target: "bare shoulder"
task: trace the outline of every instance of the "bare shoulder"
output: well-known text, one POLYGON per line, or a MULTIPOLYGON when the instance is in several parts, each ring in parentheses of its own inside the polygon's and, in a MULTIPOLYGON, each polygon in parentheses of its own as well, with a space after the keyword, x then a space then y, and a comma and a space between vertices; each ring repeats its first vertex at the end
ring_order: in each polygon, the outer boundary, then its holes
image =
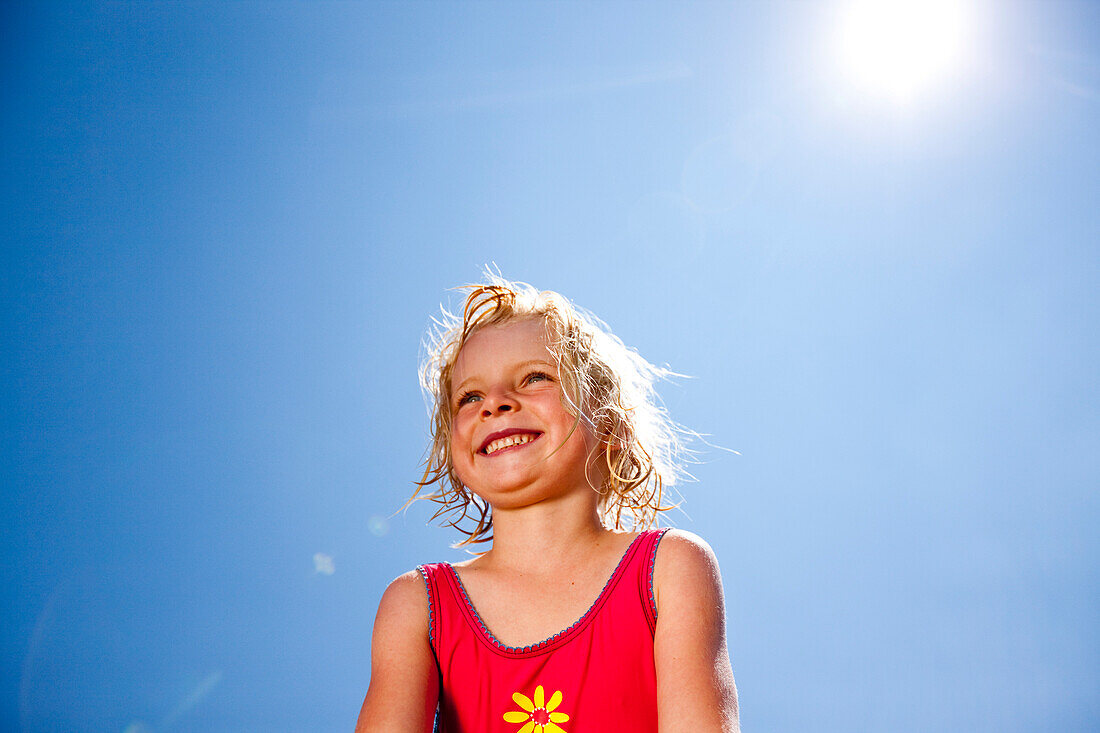
POLYGON ((395 578, 387 587, 383 595, 383 603, 389 598, 389 602, 398 603, 414 604, 422 601, 427 610, 427 592, 424 578, 419 570, 414 569, 395 578))
POLYGON ((658 559, 663 554, 672 556, 690 562, 693 557, 697 560, 715 557, 712 548, 706 541, 696 534, 682 529, 671 528, 664 535, 661 540, 658 551, 658 559))
POLYGON ((380 624, 387 627, 411 629, 422 626, 426 637, 429 612, 429 603, 426 585, 423 577, 418 570, 412 570, 397 577, 387 586, 380 601, 376 621, 376 629, 380 624))
POLYGON ((708 543, 696 534, 678 529, 670 529, 661 539, 656 556, 654 570, 655 593, 659 593, 662 588, 694 595, 703 592, 721 591, 721 577, 716 556, 708 543))

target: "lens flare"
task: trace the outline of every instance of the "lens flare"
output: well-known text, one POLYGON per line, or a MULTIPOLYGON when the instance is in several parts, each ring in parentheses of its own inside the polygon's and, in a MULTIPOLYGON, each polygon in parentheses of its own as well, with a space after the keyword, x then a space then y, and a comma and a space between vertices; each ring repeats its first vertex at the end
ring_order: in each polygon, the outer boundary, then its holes
POLYGON ((335 571, 334 558, 326 554, 318 552, 314 554, 313 559, 315 569, 315 573, 330 576, 334 574, 335 571))
POLYGON ((383 517, 379 515, 372 515, 368 520, 367 526, 370 533, 376 537, 382 537, 386 535, 389 529, 387 520, 383 517))

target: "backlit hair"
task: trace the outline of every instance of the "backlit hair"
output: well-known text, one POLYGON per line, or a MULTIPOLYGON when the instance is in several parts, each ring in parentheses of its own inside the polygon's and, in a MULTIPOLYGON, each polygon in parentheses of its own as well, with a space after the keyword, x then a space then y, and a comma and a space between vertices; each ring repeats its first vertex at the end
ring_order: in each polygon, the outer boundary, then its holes
POLYGON ((665 487, 688 475, 684 469, 687 432, 671 421, 654 389, 654 381, 674 375, 670 370, 654 366, 612 334, 604 323, 554 291, 538 291, 527 283, 507 281, 497 273, 487 269, 484 283, 464 286, 467 294, 461 317, 443 309, 426 336, 419 377, 431 414, 431 442, 425 458, 423 475, 409 501, 422 497, 440 504, 433 518, 443 517, 444 523, 467 535, 456 547, 491 540, 492 508, 461 483, 453 469, 451 453, 452 421, 452 375, 460 350, 478 330, 523 319, 540 319, 545 323, 549 348, 558 365, 564 407, 579 421, 584 420, 601 443, 608 479, 595 490, 600 494, 599 513, 604 525, 616 529, 643 530, 655 525, 658 514, 674 507, 663 503, 665 487), (434 492, 425 496, 421 491, 434 485, 434 492))

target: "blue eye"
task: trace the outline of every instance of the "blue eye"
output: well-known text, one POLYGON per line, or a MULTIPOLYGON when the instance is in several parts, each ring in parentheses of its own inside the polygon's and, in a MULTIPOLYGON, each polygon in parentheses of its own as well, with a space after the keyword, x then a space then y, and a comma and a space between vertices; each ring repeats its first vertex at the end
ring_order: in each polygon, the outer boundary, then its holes
POLYGON ((480 397, 476 393, 472 392, 466 392, 457 399, 456 404, 461 407, 466 404, 471 403, 480 397))
POLYGON ((550 381, 550 377, 546 374, 541 372, 533 372, 526 377, 526 382, 530 383, 538 381, 550 381))

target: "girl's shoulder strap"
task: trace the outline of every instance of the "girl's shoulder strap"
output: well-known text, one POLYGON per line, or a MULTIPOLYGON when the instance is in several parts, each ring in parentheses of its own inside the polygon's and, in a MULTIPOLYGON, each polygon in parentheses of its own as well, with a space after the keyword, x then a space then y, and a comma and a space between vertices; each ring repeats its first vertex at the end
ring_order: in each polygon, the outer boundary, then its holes
POLYGON ((657 550, 661 540, 669 528, 663 528, 644 531, 637 539, 637 554, 634 559, 634 563, 637 569, 636 574, 638 592, 651 633, 655 633, 657 615, 657 611, 653 580, 657 550))
POLYGON ((439 597, 443 575, 446 571, 446 563, 431 563, 417 566, 417 570, 421 576, 425 584, 428 598, 429 616, 428 632, 429 642, 434 651, 436 647, 437 629, 439 614, 439 597))

